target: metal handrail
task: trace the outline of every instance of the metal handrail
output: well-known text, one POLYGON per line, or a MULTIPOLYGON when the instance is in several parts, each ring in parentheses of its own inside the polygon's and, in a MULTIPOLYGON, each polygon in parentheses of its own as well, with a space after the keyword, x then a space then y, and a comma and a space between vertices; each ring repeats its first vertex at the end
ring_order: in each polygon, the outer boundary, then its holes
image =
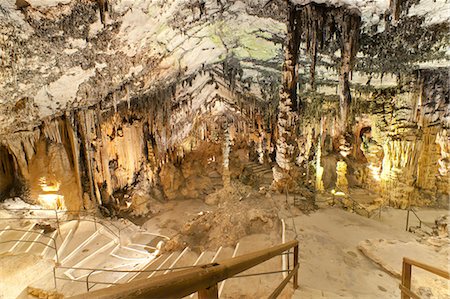
MULTIPOLYGON (((352 211, 355 212, 355 207, 357 207, 363 210, 367 213, 367 217, 370 218, 371 216, 371 215, 370 211, 365 208, 367 207, 365 207, 355 200, 350 197, 350 195, 347 196, 346 192, 344 190, 337 186, 335 186, 335 189, 337 189, 345 194, 346 194, 346 199, 350 200, 352 203, 352 211)), ((333 202, 335 202, 335 197, 336 197, 333 193, 333 202)), ((338 200, 338 202, 343 202, 338 200)), ((381 211, 380 209, 380 213, 381 215, 381 211)))
MULTIPOLYGON (((121 243, 121 232, 132 224, 130 224, 123 228, 119 227, 111 221, 104 219, 99 219, 96 215, 96 210, 62 210, 50 209, 26 208, 16 209, 0 208, 0 210, 10 211, 14 212, 27 211, 25 212, 34 211, 51 211, 55 213, 54 218, 46 217, 26 217, 26 219, 43 220, 55 219, 57 223, 57 227, 59 235, 61 235, 59 226, 60 222, 68 222, 74 219, 66 220, 60 218, 59 214, 75 214, 78 216, 77 219, 80 219, 80 214, 87 216, 91 216, 95 219, 93 221, 84 217, 83 220, 93 222, 97 231, 97 223, 102 223, 103 227, 115 236, 121 243), (108 226, 110 225, 115 228, 118 232, 115 232, 108 226), (107 222, 109 225, 103 225, 103 222, 107 222)), ((24 217, 1 217, 0 220, 5 220, 24 219, 24 217)))
POLYGON ((217 299, 218 293, 218 283, 266 261, 294 247, 294 267, 289 274, 271 296, 277 296, 292 277, 294 289, 298 288, 298 241, 294 240, 277 246, 237 257, 225 260, 219 263, 214 263, 198 266, 164 275, 151 279, 142 279, 83 294, 71 298, 125 298, 123 297, 137 298, 183 297, 195 292, 199 292, 199 298, 206 298, 210 295, 217 299))
POLYGON ((423 224, 429 228, 431 228, 431 229, 433 228, 426 223, 419 218, 421 217, 419 217, 411 206, 409 206, 407 212, 406 227, 406 231, 409 231, 410 228, 409 223, 409 217, 411 211, 413 214, 419 222, 419 228, 422 228, 422 224, 423 224))
POLYGON ((27 243, 36 243, 41 244, 54 250, 55 250, 55 252, 56 262, 59 263, 58 249, 57 247, 55 238, 46 235, 40 232, 33 231, 13 228, 3 228, 5 229, 0 229, 1 232, 8 231, 16 231, 29 233, 34 234, 38 234, 42 236, 50 239, 53 241, 54 245, 53 247, 46 243, 35 240, 29 241, 31 240, 17 240, 13 239, 11 240, 1 241, 0 244, 8 243, 12 242, 27 243))

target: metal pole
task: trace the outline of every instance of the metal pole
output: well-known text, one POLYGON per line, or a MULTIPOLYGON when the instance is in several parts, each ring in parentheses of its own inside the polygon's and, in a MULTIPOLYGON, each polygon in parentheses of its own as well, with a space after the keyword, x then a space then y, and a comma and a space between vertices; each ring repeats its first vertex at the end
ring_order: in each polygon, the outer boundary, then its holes
POLYGON ((53 267, 53 273, 54 285, 56 292, 57 290, 57 286, 56 271, 56 267, 53 267))
POLYGON ((58 214, 57 210, 55 209, 54 211, 55 213, 57 225, 57 228, 59 236, 62 238, 62 236, 60 230, 60 226, 58 214))
POLYGON ((93 214, 94 220, 94 224, 96 232, 97 230, 97 225, 95 211, 93 214))
POLYGON ((56 243, 56 241, 53 237, 52 239, 54 243, 56 260, 56 261, 59 266, 59 260, 58 251, 56 243))
POLYGON ((287 270, 290 270, 290 248, 287 252, 287 256, 285 255, 287 259, 287 270))
POLYGON ((408 208, 407 212, 406 227, 406 231, 408 231, 409 225, 409 219, 410 209, 408 208))
POLYGON ((288 204, 288 194, 287 187, 285 187, 285 196, 286 204, 288 204))

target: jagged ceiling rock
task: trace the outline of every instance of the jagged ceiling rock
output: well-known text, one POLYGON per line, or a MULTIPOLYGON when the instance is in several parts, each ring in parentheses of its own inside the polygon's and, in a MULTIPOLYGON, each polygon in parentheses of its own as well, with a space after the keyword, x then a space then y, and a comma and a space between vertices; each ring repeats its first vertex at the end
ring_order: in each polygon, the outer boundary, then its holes
MULTIPOLYGON (((235 89, 242 95, 251 95, 265 101, 274 101, 277 97, 282 58, 282 46, 286 32, 286 2, 281 0, 253 0, 231 1, 218 0, 198 1, 176 0, 145 0, 141 1, 121 0, 110 1, 104 24, 101 23, 97 2, 88 0, 27 0, 28 5, 11 0, 0 2, 0 136, 37 126, 46 118, 102 102, 102 109, 109 109, 121 102, 174 85, 176 90, 171 100, 174 107, 190 98, 190 111, 179 111, 173 122, 186 123, 193 119, 184 116, 201 114, 208 102, 221 101, 234 112, 231 104, 235 89)), ((381 74, 403 71, 421 63, 431 67, 437 63, 448 65, 448 59, 442 56, 447 38, 449 2, 442 0, 403 1, 402 19, 396 25, 387 21, 389 1, 334 0, 325 2, 329 5, 345 5, 360 12, 362 17, 361 49, 352 81, 355 85, 364 84, 380 85, 381 74)), ((338 77, 335 66, 340 55, 324 55, 317 64, 318 92, 334 92, 338 77)), ((301 80, 308 81, 308 71, 299 69, 301 80)), ((295 5, 303 5, 312 1, 294 0, 295 5)), ((310 63, 307 55, 300 55, 306 65, 310 63)), ((382 84, 390 84, 386 74, 382 84)))

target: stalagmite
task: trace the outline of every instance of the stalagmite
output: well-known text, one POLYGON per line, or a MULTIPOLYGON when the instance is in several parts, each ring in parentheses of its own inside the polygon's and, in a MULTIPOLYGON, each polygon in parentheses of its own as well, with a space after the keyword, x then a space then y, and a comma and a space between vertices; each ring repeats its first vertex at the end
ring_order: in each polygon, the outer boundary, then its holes
POLYGON ((348 181, 346 177, 347 173, 347 164, 343 161, 338 161, 336 167, 336 172, 337 176, 336 185, 337 191, 340 191, 345 193, 348 194, 348 181))
POLYGON ((298 108, 297 97, 297 78, 298 54, 300 43, 299 27, 300 25, 297 20, 297 14, 295 5, 288 2, 288 16, 286 45, 284 49, 284 59, 282 75, 282 81, 280 89, 280 96, 278 110, 277 130, 276 151, 277 151, 276 160, 277 164, 280 169, 274 169, 274 180, 278 181, 284 176, 276 173, 283 173, 287 172, 291 169, 295 154, 296 142, 294 134, 297 117, 295 112, 298 108))
POLYGON ((321 120, 321 133, 320 135, 316 153, 316 161, 315 165, 316 169, 316 180, 315 187, 317 191, 322 192, 324 191, 324 187, 322 178, 323 176, 324 169, 321 165, 322 151, 322 142, 323 120, 321 120))
POLYGON ((224 133, 223 150, 223 182, 224 186, 229 186, 230 184, 230 179, 231 181, 230 175, 229 158, 231 149, 230 130, 230 129, 227 123, 224 133))

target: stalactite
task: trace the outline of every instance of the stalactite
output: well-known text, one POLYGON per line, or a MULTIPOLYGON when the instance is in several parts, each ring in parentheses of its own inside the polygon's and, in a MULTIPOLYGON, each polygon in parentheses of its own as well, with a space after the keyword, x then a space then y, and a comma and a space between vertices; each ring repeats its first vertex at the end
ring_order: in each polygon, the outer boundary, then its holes
POLYGON ((108 0, 97 0, 98 7, 100 15, 100 19, 102 24, 105 24, 106 21, 105 16, 105 12, 108 12, 108 0))
POLYGON ((303 106, 298 101, 297 91, 298 79, 298 58, 300 42, 304 42, 311 61, 310 70, 310 88, 315 89, 315 70, 318 52, 338 41, 341 48, 341 63, 339 67, 340 120, 339 125, 339 135, 346 131, 351 100, 349 84, 349 78, 357 51, 361 18, 358 12, 353 11, 345 6, 336 7, 325 4, 309 3, 305 5, 295 5, 288 2, 287 36, 284 57, 283 72, 278 111, 277 130, 277 165, 286 172, 290 170, 293 157, 297 157, 299 145, 293 133, 297 131, 298 123, 298 115, 294 112, 303 106))
POLYGON ((36 145, 41 135, 40 129, 36 129, 35 131, 29 132, 18 133, 7 140, 4 141, 4 143, 9 152, 15 157, 16 168, 19 174, 28 180, 29 174, 28 167, 29 161, 31 161, 34 156, 36 152, 36 145))
POLYGON ((341 63, 339 75, 339 86, 340 108, 340 116, 339 133, 342 134, 347 131, 349 112, 351 101, 351 96, 349 82, 349 76, 352 70, 357 52, 358 46, 360 27, 361 19, 359 15, 344 14, 342 18, 341 25, 341 63))
POLYGON ((392 19, 394 22, 394 23, 398 21, 400 17, 401 9, 401 0, 389 0, 389 4, 391 13, 392 19))
POLYGON ((84 200, 83 192, 84 192, 82 184, 82 180, 83 176, 81 172, 82 164, 81 166, 82 161, 80 155, 80 145, 78 137, 77 128, 75 122, 75 118, 73 114, 72 115, 67 113, 66 116, 66 122, 65 122, 67 133, 68 131, 68 137, 72 154, 72 158, 74 170, 74 174, 78 188, 79 192, 81 198, 80 198, 84 208, 90 208, 90 203, 84 200))

